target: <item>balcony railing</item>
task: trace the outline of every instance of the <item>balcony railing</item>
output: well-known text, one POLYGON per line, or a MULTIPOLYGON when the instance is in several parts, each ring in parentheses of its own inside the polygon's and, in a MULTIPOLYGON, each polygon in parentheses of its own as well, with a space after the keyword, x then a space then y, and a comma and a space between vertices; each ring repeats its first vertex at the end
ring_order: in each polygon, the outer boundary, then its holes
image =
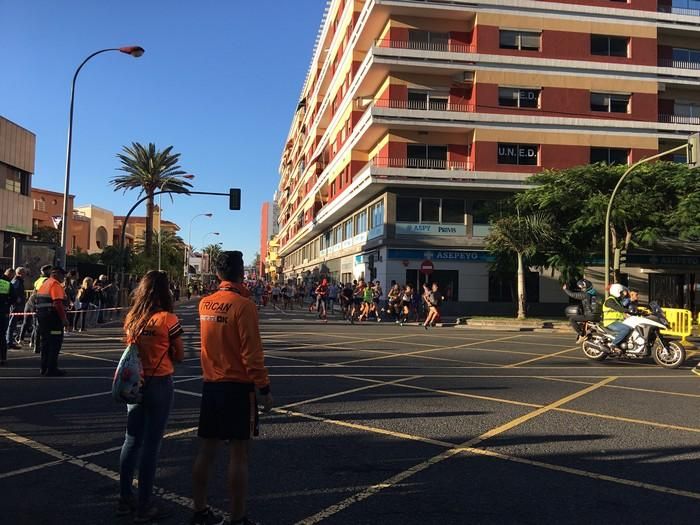
POLYGON ((695 70, 700 70, 700 61, 686 61, 673 59, 661 58, 658 62, 658 67, 664 67, 695 70))
POLYGON ((658 12, 674 14, 690 16, 700 16, 700 9, 687 8, 683 7, 667 6, 658 5, 658 12))
POLYGON ((470 45, 458 42, 446 41, 429 42, 416 40, 401 40, 383 39, 375 41, 375 46, 383 48, 400 49, 426 51, 464 53, 476 53, 476 45, 470 45))
POLYGON ((372 166, 384 168, 401 168, 418 169, 441 170, 452 170, 471 171, 471 161, 460 161, 444 159, 410 158, 412 157, 374 157, 370 162, 372 166))
POLYGON ((662 123, 680 124, 691 125, 700 125, 700 116, 688 116, 668 114, 659 114, 659 122, 662 123))
POLYGON ((475 112, 475 106, 470 104, 457 103, 453 103, 446 99, 420 100, 379 99, 372 102, 375 107, 393 109, 424 111, 438 111, 461 112, 475 112))

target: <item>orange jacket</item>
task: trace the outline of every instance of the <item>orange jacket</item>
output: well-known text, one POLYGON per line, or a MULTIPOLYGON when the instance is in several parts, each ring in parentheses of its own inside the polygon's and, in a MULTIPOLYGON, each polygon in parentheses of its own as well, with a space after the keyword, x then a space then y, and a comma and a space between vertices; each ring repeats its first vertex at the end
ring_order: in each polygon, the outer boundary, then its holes
POLYGON ((210 382, 234 382, 253 383, 259 388, 269 387, 269 375, 264 363, 264 355, 259 330, 258 317, 256 305, 249 299, 251 293, 241 284, 223 281, 216 292, 202 299, 199 304, 199 311, 201 331, 201 363, 204 380, 210 382))

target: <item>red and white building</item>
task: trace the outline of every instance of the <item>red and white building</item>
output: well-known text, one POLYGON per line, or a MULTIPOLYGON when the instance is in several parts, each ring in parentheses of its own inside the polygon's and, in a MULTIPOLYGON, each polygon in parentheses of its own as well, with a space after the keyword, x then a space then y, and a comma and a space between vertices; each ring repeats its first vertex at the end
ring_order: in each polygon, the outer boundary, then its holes
MULTIPOLYGON (((487 202, 523 188, 528 176, 545 168, 561 168, 601 161, 629 163, 683 143, 691 132, 700 131, 700 2, 689 0, 686 4, 640 0, 537 1, 533 0, 495 0, 478 2, 462 0, 330 0, 281 160, 278 192, 280 253, 285 278, 299 278, 317 270, 343 280, 376 276, 380 281, 421 282, 427 278, 419 271, 427 259, 433 264, 432 276, 454 300, 473 302, 509 302, 507 285, 491 275, 483 242, 489 228, 483 213, 487 202)), ((531 301, 562 301, 556 281, 534 274, 529 285, 531 301)))

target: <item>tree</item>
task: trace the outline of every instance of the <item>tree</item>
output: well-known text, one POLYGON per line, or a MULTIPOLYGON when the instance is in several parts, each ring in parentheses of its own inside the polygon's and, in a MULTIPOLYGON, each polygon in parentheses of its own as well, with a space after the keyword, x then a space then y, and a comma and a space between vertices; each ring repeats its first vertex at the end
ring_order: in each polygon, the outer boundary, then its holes
POLYGON ((552 227, 552 217, 545 213, 539 212, 523 217, 516 208, 515 214, 505 215, 492 222, 491 230, 486 240, 488 249, 495 252, 507 252, 516 256, 517 266, 517 288, 518 306, 517 319, 525 319, 526 315, 525 273, 525 258, 534 256, 538 251, 546 250, 547 245, 554 237, 554 231, 552 227))
POLYGON ((209 263, 210 273, 212 273, 211 269, 213 268, 214 264, 218 257, 222 252, 221 246, 218 244, 210 244, 203 249, 203 252, 207 254, 209 258, 209 263))
POLYGON ((38 240, 42 242, 46 242, 56 244, 60 244, 60 239, 59 230, 53 227, 47 226, 41 226, 34 232, 34 236, 38 240))
MULTIPOLYGON (((607 206, 614 187, 628 166, 597 164, 560 170, 547 170, 532 177, 529 181, 533 186, 513 199, 523 213, 544 212, 552 216, 558 232, 545 263, 560 272, 566 280, 581 274, 584 266, 593 258, 599 258, 603 251, 604 223, 607 206)), ((626 250, 635 245, 648 244, 663 236, 670 235, 686 239, 697 238, 700 234, 697 218, 700 211, 700 204, 698 176, 681 163, 655 162, 640 166, 626 179, 613 203, 610 234, 613 253, 617 250, 626 250)), ((614 267, 614 281, 619 279, 619 267, 614 267)))
MULTIPOLYGON (((184 257, 184 252, 185 244, 181 237, 170 231, 162 230, 161 235, 156 232, 153 233, 154 247, 157 249, 160 244, 161 256, 161 269, 167 273, 173 279, 181 275, 182 268, 184 257)), ((138 273, 142 274, 150 270, 157 269, 158 265, 157 255, 146 251, 145 231, 143 236, 135 240, 135 250, 136 254, 134 263, 138 273)))
POLYGON ((146 211, 145 253, 153 254, 153 226, 154 192, 159 191, 169 191, 188 194, 192 185, 182 177, 186 172, 182 171, 178 164, 180 153, 172 153, 173 145, 161 150, 157 150, 155 144, 149 143, 147 148, 139 143, 133 143, 130 147, 124 145, 122 153, 116 154, 121 164, 118 170, 126 174, 113 177, 111 181, 115 191, 124 190, 140 189, 139 197, 144 194, 148 197, 146 211))

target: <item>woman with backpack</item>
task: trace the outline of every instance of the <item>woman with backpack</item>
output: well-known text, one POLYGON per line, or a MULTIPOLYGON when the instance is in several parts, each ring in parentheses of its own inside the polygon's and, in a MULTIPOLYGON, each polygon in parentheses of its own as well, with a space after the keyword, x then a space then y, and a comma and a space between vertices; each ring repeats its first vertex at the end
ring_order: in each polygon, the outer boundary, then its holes
POLYGON ((167 275, 159 271, 149 271, 141 280, 134 294, 132 306, 125 319, 124 330, 127 343, 136 343, 143 370, 142 402, 127 405, 127 430, 120 457, 120 497, 117 514, 124 515, 135 513, 134 521, 139 524, 166 518, 171 513, 152 503, 151 499, 160 445, 167 423, 174 395, 173 379, 174 363, 183 361, 184 355, 182 329, 178 318, 173 312, 173 299, 170 293, 167 275), (138 484, 138 498, 133 493, 133 477, 137 466, 139 471, 138 484))

